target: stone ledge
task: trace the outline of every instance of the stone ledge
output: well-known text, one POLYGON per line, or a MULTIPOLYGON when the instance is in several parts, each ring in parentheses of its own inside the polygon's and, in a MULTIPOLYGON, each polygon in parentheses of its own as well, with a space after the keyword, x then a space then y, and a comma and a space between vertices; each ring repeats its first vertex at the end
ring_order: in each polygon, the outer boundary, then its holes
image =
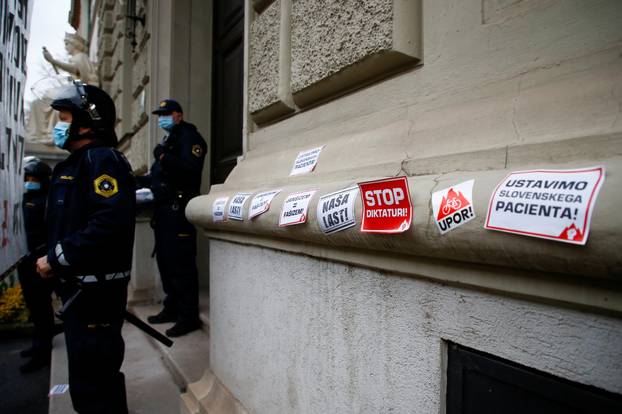
MULTIPOLYGON (((338 248, 352 248, 364 251, 382 251, 388 254, 397 253, 415 256, 505 267, 525 270, 581 276, 591 279, 610 279, 618 282, 622 281, 622 240, 618 237, 622 230, 622 221, 617 219, 618 206, 622 204, 622 194, 614 189, 622 187, 622 134, 602 137, 586 137, 581 139, 510 147, 500 150, 490 150, 487 156, 479 152, 444 157, 445 166, 450 166, 452 158, 456 161, 457 170, 443 172, 444 166, 437 160, 388 160, 382 165, 345 166, 342 161, 342 170, 327 170, 298 177, 267 178, 266 174, 245 175, 246 180, 232 181, 220 186, 213 186, 210 194, 192 199, 185 213, 197 226, 213 231, 245 234, 269 238, 286 239, 338 248), (593 212, 590 239, 585 247, 485 230, 483 226, 490 196, 498 182, 509 172, 537 167, 559 169, 586 167, 594 165, 605 165, 607 176, 593 212), (371 179, 405 174, 405 170, 409 175, 409 184, 414 214, 412 228, 405 233, 394 235, 364 234, 354 227, 329 236, 323 235, 317 223, 315 210, 319 196, 371 179), (473 193, 476 218, 467 224, 441 237, 431 217, 431 193, 435 191, 471 179, 476 179, 473 193), (213 223, 211 215, 213 201, 220 196, 231 196, 240 191, 256 192, 281 187, 283 192, 276 196, 269 211, 251 221, 230 221, 213 223), (282 202, 289 193, 317 187, 318 191, 311 203, 308 223, 283 229, 277 226, 282 202), (413 176, 417 163, 439 168, 431 174, 413 176), (467 168, 470 156, 478 162, 488 157, 489 168, 485 163, 473 171, 467 168), (593 149, 586 152, 590 142, 593 149), (561 154, 557 161, 554 154, 561 154)), ((333 159, 343 158, 343 150, 338 143, 332 142, 321 154, 320 163, 334 165, 333 159)), ((279 157, 274 154, 266 154, 267 160, 273 167, 279 163, 279 157)), ((361 198, 356 201, 357 224, 361 221, 361 198)), ((256 158, 251 165, 240 164, 236 169, 246 169, 259 162, 256 158)), ((293 161, 295 150, 286 158, 293 161)), ((247 218, 249 201, 243 212, 247 218)))

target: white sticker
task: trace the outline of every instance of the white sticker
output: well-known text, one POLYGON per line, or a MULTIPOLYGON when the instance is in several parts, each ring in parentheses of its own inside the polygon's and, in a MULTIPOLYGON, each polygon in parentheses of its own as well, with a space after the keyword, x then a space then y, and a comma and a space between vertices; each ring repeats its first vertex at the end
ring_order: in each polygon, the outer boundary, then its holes
POLYGON ((308 190, 310 191, 299 192, 290 194, 284 201, 279 221, 279 226, 283 227, 303 223, 307 221, 307 215, 308 205, 311 199, 317 190, 308 190))
POLYGON ((605 167, 591 167, 582 169, 566 170, 534 170, 513 172, 506 176, 497 186, 490 199, 485 228, 500 231, 582 245, 586 244, 590 228, 591 216, 597 196, 605 178, 605 167))
POLYGON ((224 221, 225 219, 225 207, 229 197, 223 197, 216 199, 213 203, 213 210, 212 208, 213 220, 215 222, 224 221))
POLYGON ((228 218, 235 220, 243 220, 242 211, 243 211, 243 207, 246 201, 253 193, 237 193, 232 199, 228 209, 228 218))
POLYGON ((56 395, 58 395, 66 393, 69 388, 69 384, 56 384, 51 388, 49 392, 49 396, 56 395))
POLYGON ((273 190, 259 193, 252 199, 248 217, 250 219, 262 214, 269 210, 272 199, 283 190, 278 189, 277 190, 273 190))
POLYGON ((324 233, 329 234, 346 229, 355 225, 355 204, 359 191, 359 187, 352 187, 343 190, 322 196, 319 201, 317 207, 317 218, 319 226, 324 233))
POLYGON ((432 194, 433 216, 439 230, 443 234, 458 227, 475 218, 475 213, 473 208, 472 195, 474 180, 470 180, 439 191, 432 194))
POLYGON ((302 151, 297 156, 289 176, 308 173, 313 171, 317 163, 320 153, 325 146, 321 146, 313 149, 302 151))

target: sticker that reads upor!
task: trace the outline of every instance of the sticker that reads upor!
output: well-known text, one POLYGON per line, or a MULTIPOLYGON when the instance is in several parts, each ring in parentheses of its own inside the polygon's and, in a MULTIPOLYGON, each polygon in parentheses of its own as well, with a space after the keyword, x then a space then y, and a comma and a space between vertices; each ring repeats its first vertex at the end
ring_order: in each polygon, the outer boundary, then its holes
POLYGON ((475 214, 472 203, 472 193, 474 182, 473 179, 433 193, 432 196, 433 216, 439 230, 443 234, 458 227, 475 218, 475 214))
POLYGON ((361 227, 361 232, 384 233, 398 233, 403 232, 409 229, 412 221, 412 207, 408 187, 408 182, 406 177, 398 177, 360 183, 358 184, 361 192, 363 203, 363 215, 361 227))

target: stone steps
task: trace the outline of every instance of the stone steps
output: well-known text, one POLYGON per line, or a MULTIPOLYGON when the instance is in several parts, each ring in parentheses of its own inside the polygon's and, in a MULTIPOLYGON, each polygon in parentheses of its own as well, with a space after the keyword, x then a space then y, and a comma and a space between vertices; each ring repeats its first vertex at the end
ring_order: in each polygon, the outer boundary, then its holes
MULTIPOLYGON (((152 345, 160 354, 174 381, 180 390, 185 391, 190 383, 198 381, 208 367, 209 363, 209 318, 206 314, 201 316, 204 324, 202 330, 198 330, 178 338, 173 338, 175 344, 170 348, 167 347, 150 337, 145 335, 148 340, 152 345)), ((161 309, 161 305, 145 305, 132 307, 132 312, 141 319, 146 321, 147 317, 158 313, 161 309)), ((169 328, 173 326, 173 323, 157 325, 152 326, 162 333, 169 328)))

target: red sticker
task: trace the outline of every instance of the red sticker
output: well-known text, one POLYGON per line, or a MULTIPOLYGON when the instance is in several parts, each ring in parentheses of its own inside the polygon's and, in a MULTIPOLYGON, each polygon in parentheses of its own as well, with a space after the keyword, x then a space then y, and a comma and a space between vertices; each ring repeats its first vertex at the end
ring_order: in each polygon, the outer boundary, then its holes
POLYGON ((399 177, 361 183, 358 183, 363 201, 363 215, 361 227, 361 232, 384 233, 400 233, 409 229, 412 221, 412 207, 408 187, 408 182, 406 177, 399 177))

